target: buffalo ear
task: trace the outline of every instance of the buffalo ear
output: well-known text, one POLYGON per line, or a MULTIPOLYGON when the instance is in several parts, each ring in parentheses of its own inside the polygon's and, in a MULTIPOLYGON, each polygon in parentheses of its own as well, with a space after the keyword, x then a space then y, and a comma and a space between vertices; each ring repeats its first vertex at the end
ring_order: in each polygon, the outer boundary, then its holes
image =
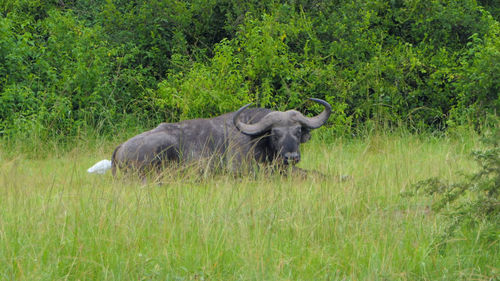
POLYGON ((310 140, 311 136, 310 134, 310 130, 305 128, 302 128, 302 130, 300 142, 303 143, 304 143, 310 140))

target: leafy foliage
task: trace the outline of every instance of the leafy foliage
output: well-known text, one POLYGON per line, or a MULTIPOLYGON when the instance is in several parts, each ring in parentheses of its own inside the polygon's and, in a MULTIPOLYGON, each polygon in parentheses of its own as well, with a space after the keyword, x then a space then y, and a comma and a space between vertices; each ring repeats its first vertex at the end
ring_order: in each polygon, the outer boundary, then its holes
POLYGON ((497 23, 491 33, 482 40, 475 34, 471 37, 473 41, 468 44, 469 48, 466 55, 459 70, 460 79, 455 82, 456 88, 458 93, 456 106, 453 111, 449 123, 457 122, 462 123, 472 120, 487 120, 489 115, 497 114, 500 109, 500 98, 499 94, 500 90, 500 27, 497 23))
POLYGON ((225 0, 195 1, 173 0, 44 1, 4 0, 0 6, 0 136, 5 137, 29 137, 36 133, 43 139, 66 138, 87 129, 110 135, 119 128, 197 117, 207 117, 233 110, 248 102, 279 109, 298 108, 308 113, 316 113, 320 108, 305 102, 307 97, 323 98, 332 103, 335 111, 329 125, 331 132, 347 132, 372 120, 393 124, 405 123, 416 129, 439 129, 467 124, 482 125, 490 115, 496 115, 499 110, 499 26, 496 8, 488 1, 461 0, 457 1, 434 0, 392 1, 252 1, 238 2, 225 0))

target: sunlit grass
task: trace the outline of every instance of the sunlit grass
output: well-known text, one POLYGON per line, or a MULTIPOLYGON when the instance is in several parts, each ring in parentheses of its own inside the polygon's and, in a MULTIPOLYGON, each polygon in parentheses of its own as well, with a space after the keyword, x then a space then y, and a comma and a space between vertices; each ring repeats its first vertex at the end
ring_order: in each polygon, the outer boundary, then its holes
POLYGON ((421 197, 403 197, 401 193, 410 190, 413 183, 431 176, 439 176, 450 180, 457 176, 457 172, 475 168, 468 154, 477 143, 473 137, 462 140, 427 138, 415 136, 388 136, 374 135, 361 140, 338 140, 330 144, 311 142, 304 147, 301 168, 317 170, 332 176, 288 177, 265 173, 254 176, 236 176, 217 174, 203 178, 187 175, 166 177, 161 185, 126 179, 113 179, 110 173, 103 175, 88 175, 85 170, 99 160, 110 157, 114 144, 102 143, 99 149, 81 146, 67 153, 56 153, 43 159, 31 160, 21 155, 3 157, 0 169, 0 279, 11 280, 308 280, 441 280, 472 279, 487 280, 498 274, 498 243, 489 247, 475 242, 473 230, 463 234, 463 240, 452 242, 452 248, 443 253, 436 249, 434 238, 442 229, 440 218, 430 210, 428 199, 421 197), (345 181, 337 180, 345 174, 352 179, 345 181))

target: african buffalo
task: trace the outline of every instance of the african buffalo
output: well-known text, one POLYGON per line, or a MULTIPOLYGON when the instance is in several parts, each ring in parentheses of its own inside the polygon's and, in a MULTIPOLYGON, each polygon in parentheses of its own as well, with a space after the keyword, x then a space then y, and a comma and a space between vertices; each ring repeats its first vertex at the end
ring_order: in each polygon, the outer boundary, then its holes
POLYGON ((320 127, 325 124, 331 113, 331 105, 322 99, 309 98, 324 106, 324 110, 318 115, 314 117, 306 117, 295 109, 283 112, 260 108, 247 108, 252 104, 247 104, 235 112, 228 113, 214 118, 187 120, 175 123, 162 123, 157 127, 133 137, 117 147, 113 153, 110 165, 114 176, 117 169, 143 171, 162 168, 169 163, 185 163, 207 159, 214 160, 237 169, 247 161, 253 161, 283 165, 294 165, 300 161, 300 144, 310 140, 310 131, 320 127))

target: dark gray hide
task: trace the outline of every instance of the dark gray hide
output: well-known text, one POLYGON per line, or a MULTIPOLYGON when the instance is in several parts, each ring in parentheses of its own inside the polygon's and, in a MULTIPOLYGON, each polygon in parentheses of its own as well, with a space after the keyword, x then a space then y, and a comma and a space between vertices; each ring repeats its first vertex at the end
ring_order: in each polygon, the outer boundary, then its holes
POLYGON ((261 108, 247 109, 247 105, 234 112, 225 114, 214 118, 187 120, 176 123, 163 123, 151 130, 133 137, 117 147, 112 156, 112 170, 114 175, 117 169, 131 169, 141 172, 154 168, 159 170, 170 162, 177 163, 184 163, 206 159, 229 165, 234 168, 239 168, 242 162, 254 161, 271 163, 276 159, 278 163, 289 164, 294 164, 300 161, 300 155, 299 144, 307 141, 310 137, 310 130, 320 127, 327 121, 331 111, 331 106, 323 100, 310 99, 325 106, 325 110, 317 116, 309 118, 294 110, 282 112, 261 108))

